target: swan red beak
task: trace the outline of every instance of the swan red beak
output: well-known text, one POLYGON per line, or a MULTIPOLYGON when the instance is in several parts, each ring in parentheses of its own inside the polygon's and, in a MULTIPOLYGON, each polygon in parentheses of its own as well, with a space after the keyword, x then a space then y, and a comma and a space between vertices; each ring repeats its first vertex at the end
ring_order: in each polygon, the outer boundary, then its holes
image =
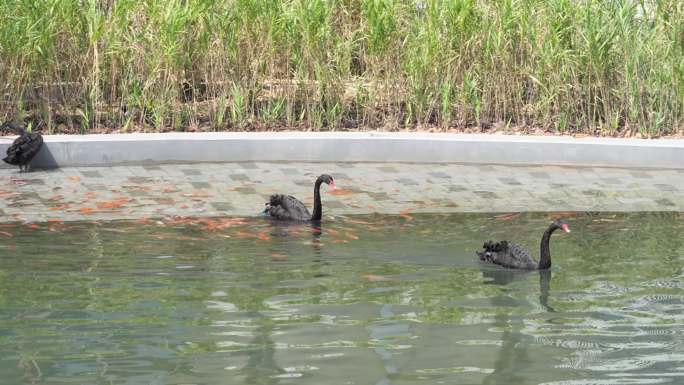
POLYGON ((570 230, 567 224, 562 224, 561 226, 562 230, 566 233, 570 233, 570 230))
POLYGON ((329 186, 329 190, 332 191, 336 190, 337 188, 334 182, 335 181, 330 181, 329 186))

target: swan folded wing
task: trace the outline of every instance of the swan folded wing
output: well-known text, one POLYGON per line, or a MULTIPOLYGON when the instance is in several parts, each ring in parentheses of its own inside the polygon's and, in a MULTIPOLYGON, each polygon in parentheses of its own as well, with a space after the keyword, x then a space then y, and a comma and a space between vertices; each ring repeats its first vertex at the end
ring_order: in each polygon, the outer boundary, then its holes
POLYGON ((31 161, 39 151, 43 143, 43 138, 38 134, 29 134, 28 137, 28 141, 22 147, 23 160, 27 162, 31 161))
POLYGON ((485 251, 496 252, 500 252, 504 251, 508 249, 508 242, 506 241, 494 242, 490 240, 484 243, 483 247, 485 251))
POLYGON ((484 243, 482 247, 483 247, 483 251, 476 251, 477 255, 479 256, 481 260, 489 260, 494 253, 501 252, 507 249, 508 245, 507 246, 507 241, 495 242, 489 240, 484 243))
POLYGON ((7 156, 2 160, 7 163, 15 165, 21 164, 21 157, 23 149, 22 148, 27 144, 28 138, 24 136, 17 138, 7 150, 7 156))
POLYGON ((493 263, 508 268, 514 268, 535 269, 537 266, 537 262, 532 258, 527 250, 518 244, 510 243, 506 241, 497 242, 487 241, 483 246, 483 251, 477 253, 480 259, 480 260, 493 263))
POLYGON ((3 159, 6 163, 17 165, 22 165, 30 162, 40 149, 43 143, 43 140, 41 136, 37 134, 29 134, 27 135, 23 135, 16 139, 7 151, 7 157, 3 159))
POLYGON ((512 268, 535 269, 537 268, 538 264, 524 247, 514 243, 507 243, 505 252, 501 252, 501 256, 494 261, 493 262, 502 266, 512 268))
POLYGON ((265 211, 271 216, 278 219, 310 220, 311 216, 308 210, 304 205, 304 204, 295 198, 289 195, 275 194, 270 197, 270 200, 265 211))
POLYGON ((482 247, 483 247, 483 251, 477 251, 476 253, 482 261, 486 261, 496 263, 494 259, 497 253, 502 252, 507 249, 507 241, 498 242, 494 242, 490 240, 484 243, 482 247))

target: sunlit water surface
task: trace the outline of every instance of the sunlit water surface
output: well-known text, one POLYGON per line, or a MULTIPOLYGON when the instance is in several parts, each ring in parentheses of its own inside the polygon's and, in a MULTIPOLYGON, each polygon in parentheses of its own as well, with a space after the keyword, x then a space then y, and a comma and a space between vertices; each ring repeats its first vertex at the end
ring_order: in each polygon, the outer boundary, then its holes
POLYGON ((573 233, 552 236, 553 265, 550 274, 524 273, 479 265, 473 253, 487 239, 513 239, 529 247, 537 255, 540 235, 554 214, 492 215, 429 215, 328 217, 320 229, 306 225, 277 226, 265 219, 178 220, 153 222, 2 225, 0 236, 0 384, 325 384, 633 384, 684 383, 684 215, 677 213, 627 214, 565 214, 573 233))

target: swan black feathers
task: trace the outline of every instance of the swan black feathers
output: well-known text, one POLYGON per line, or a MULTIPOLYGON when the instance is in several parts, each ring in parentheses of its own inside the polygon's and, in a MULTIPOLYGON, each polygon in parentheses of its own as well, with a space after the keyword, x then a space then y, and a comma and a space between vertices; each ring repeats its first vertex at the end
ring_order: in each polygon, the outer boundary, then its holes
POLYGON ((39 133, 27 132, 24 128, 17 124, 12 122, 6 122, 2 124, 1 128, 8 128, 18 133, 19 137, 15 139, 6 152, 7 156, 2 160, 5 162, 12 165, 18 165, 20 169, 20 172, 29 172, 31 168, 31 162, 40 150, 43 144, 43 138, 39 133))
POLYGON ((300 221, 320 221, 322 217, 322 207, 320 195, 320 187, 323 182, 327 184, 333 189, 337 188, 331 175, 321 174, 317 179, 314 185, 314 204, 313 213, 312 215, 303 203, 291 195, 279 194, 272 194, 265 208, 264 213, 275 219, 281 220, 300 221))
POLYGON ((528 250, 517 244, 506 241, 495 242, 489 241, 485 242, 483 246, 483 250, 476 252, 481 261, 496 264, 508 268, 530 270, 543 270, 551 267, 551 258, 549 244, 551 234, 557 229, 561 229, 565 232, 570 232, 568 225, 565 221, 558 219, 551 223, 544 233, 541 240, 540 247, 540 258, 538 262, 533 258, 528 250))

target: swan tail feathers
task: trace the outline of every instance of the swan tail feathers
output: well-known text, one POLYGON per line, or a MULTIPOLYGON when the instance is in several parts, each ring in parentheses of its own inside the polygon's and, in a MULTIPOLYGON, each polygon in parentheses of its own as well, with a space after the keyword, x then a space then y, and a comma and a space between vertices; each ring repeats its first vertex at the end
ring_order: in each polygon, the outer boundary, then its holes
POLYGON ((491 241, 488 241, 483 244, 483 249, 487 252, 500 252, 506 250, 508 247, 508 242, 506 241, 495 242, 491 241))

